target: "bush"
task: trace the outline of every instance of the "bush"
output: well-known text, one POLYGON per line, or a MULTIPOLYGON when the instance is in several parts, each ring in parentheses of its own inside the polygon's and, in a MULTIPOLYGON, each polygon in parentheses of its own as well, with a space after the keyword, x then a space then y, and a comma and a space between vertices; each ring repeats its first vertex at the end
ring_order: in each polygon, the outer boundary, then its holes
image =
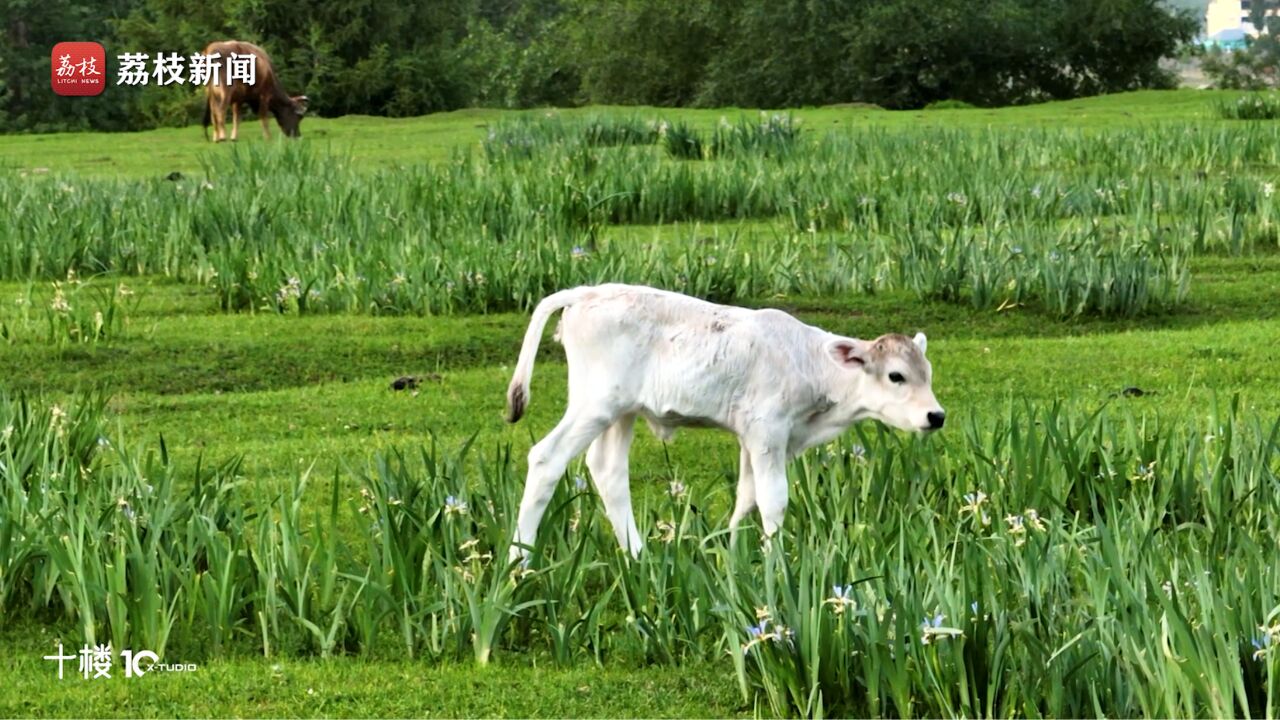
POLYGON ((1280 94, 1273 93, 1244 95, 1233 102, 1218 102, 1217 109, 1221 118, 1232 120, 1271 120, 1280 118, 1280 94))
POLYGON ((931 103, 923 109, 928 110, 970 109, 976 109, 975 105, 961 100, 949 99, 931 103))
POLYGON ((682 159, 702 159, 705 155, 706 150, 704 141, 694 129, 682 122, 669 123, 663 120, 658 126, 662 144, 667 153, 672 157, 682 159))
POLYGON ((771 115, 761 112, 759 122, 753 123, 744 120, 732 125, 722 119, 713 134, 711 142, 711 154, 716 157, 724 157, 746 154, 755 154, 776 157, 780 157, 789 153, 794 147, 800 135, 799 122, 789 115, 775 114, 771 115))

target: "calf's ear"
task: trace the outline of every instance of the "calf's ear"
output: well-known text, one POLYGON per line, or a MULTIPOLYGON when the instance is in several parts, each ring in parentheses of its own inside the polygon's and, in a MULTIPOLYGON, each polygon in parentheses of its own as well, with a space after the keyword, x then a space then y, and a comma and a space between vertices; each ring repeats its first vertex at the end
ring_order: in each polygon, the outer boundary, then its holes
POLYGON ((868 360, 867 355, 869 344, 863 340, 842 338, 830 342, 827 346, 827 352, 835 363, 846 368, 861 368, 865 366, 868 360))
POLYGON ((913 338, 914 342, 918 347, 922 354, 927 352, 927 338, 925 334, 919 331, 913 338))

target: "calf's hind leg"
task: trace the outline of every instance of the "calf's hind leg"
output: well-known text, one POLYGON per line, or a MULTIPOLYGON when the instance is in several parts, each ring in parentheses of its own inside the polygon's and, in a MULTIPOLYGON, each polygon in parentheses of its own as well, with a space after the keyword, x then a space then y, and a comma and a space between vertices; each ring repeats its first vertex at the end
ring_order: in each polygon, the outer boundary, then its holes
POLYGON ((735 507, 729 523, 732 539, 736 537, 738 527, 742 520, 756 508, 756 498, 755 483, 750 454, 745 445, 741 445, 740 452, 740 465, 735 507))
POLYGON ((637 558, 642 548, 643 541, 637 529, 632 508, 629 484, 629 450, 633 435, 635 415, 628 415, 619 419, 592 442, 587 452, 587 464, 620 546, 637 558))
POLYGON ((517 520, 517 527, 509 554, 509 560, 521 560, 527 558, 528 550, 520 545, 532 546, 536 539, 537 529, 558 481, 572 459, 583 452, 617 418, 605 412, 571 407, 557 426, 530 450, 528 457, 528 473, 517 520))

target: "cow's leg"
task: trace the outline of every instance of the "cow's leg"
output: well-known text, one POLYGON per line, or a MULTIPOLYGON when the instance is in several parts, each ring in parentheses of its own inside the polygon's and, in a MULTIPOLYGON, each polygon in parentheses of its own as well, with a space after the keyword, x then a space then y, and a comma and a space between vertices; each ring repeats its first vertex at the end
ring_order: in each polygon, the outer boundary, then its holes
POLYGON ((590 444, 586 457, 588 467, 604 505, 615 534, 622 549, 637 558, 642 548, 643 541, 637 529, 633 512, 629 484, 629 450, 633 435, 635 415, 628 415, 619 419, 590 444))
POLYGON ((211 112, 211 117, 214 128, 214 142, 222 142, 225 138, 225 112, 226 108, 222 97, 215 92, 210 98, 211 112))
POLYGON ((766 443, 754 445, 750 448, 750 458, 754 481, 755 499, 761 516, 762 528, 766 536, 772 536, 782 525, 788 501, 785 443, 766 443))
POLYGON ((263 134, 265 140, 270 140, 271 136, 269 126, 269 103, 264 101, 259 104, 258 111, 259 118, 262 126, 263 134))
POLYGON ((740 451, 740 468, 735 507, 729 523, 731 531, 731 541, 736 537, 737 529, 742 520, 756 507, 756 494, 750 454, 746 446, 742 443, 740 451))
POLYGON ((215 115, 214 111, 215 107, 212 95, 206 91, 206 106, 205 111, 208 117, 208 121, 203 128, 206 139, 210 139, 215 143, 217 140, 217 126, 215 120, 215 115), (208 126, 213 124, 213 135, 211 139, 208 135, 208 126))
POLYGON ((528 473, 517 520, 517 527, 512 545, 509 551, 509 559, 524 559, 529 551, 519 545, 532 546, 536 539, 537 529, 557 483, 572 459, 583 452, 616 418, 608 413, 594 409, 587 411, 571 407, 556 427, 530 450, 528 457, 528 473))
POLYGON ((231 103, 232 123, 231 140, 234 142, 238 140, 238 128, 240 113, 240 104, 236 102, 231 103))

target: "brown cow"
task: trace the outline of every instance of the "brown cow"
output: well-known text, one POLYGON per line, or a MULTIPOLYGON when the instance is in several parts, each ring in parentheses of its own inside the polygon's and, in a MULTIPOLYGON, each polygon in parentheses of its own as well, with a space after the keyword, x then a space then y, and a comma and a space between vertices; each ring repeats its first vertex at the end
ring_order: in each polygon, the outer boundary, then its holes
POLYGON ((232 109, 233 124, 230 139, 237 140, 240 109, 246 105, 255 109, 262 123, 264 137, 270 139, 268 113, 274 114, 285 136, 300 137, 299 125, 307 107, 307 96, 289 96, 284 90, 265 51, 251 43, 229 40, 211 43, 204 50, 205 55, 219 54, 220 76, 215 84, 212 77, 206 87, 207 101, 203 125, 207 137, 211 117, 214 125, 214 142, 220 142, 226 139, 225 119, 228 106, 232 109), (232 53, 255 56, 255 84, 250 85, 239 79, 232 84, 226 84, 226 62, 232 53))

